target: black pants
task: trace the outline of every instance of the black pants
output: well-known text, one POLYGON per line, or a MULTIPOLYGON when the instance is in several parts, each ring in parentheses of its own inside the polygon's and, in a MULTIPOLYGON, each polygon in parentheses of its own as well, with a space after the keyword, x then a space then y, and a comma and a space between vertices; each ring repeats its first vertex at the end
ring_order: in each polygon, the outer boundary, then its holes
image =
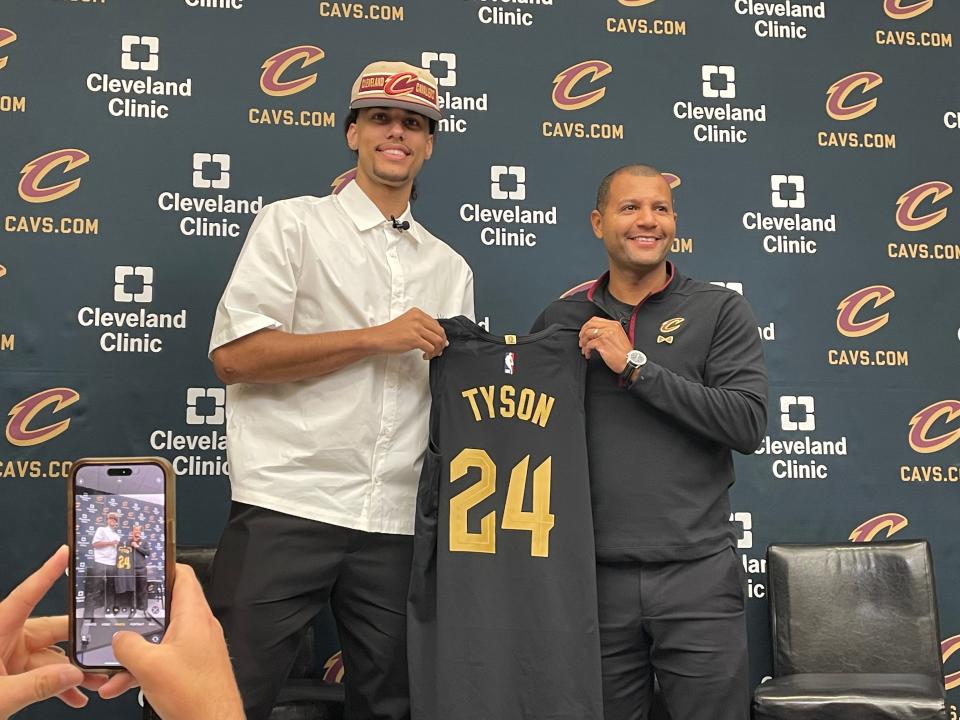
POLYGON ((85 582, 84 618, 94 617, 96 610, 102 606, 104 613, 113 609, 116 602, 115 591, 115 580, 116 570, 115 566, 94 562, 88 571, 85 582))
POLYGON ((598 563, 597 570, 605 720, 647 720, 652 699, 654 672, 658 678, 665 703, 673 720, 749 720, 749 675, 745 621, 742 567, 733 548, 695 561, 651 563, 641 562, 598 563))
POLYGON ((352 720, 402 720, 410 717, 406 653, 406 601, 412 557, 412 537, 361 532, 234 502, 216 555, 209 595, 213 611, 224 627, 248 720, 267 718, 294 661, 301 631, 329 601, 335 619, 343 655, 347 719, 352 720))

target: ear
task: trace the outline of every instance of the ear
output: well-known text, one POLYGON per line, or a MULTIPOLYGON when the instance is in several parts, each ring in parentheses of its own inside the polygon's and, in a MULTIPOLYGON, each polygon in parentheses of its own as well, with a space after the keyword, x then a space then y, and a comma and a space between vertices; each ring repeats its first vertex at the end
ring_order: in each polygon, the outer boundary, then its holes
POLYGON ((425 148, 425 159, 429 160, 432 155, 433 148, 434 134, 428 134, 427 140, 425 148))
POLYGON ((590 215, 590 221, 595 235, 598 239, 602 239, 602 215, 598 210, 594 209, 590 215))
POLYGON ((348 127, 346 133, 346 141, 349 148, 353 151, 357 151, 358 147, 358 138, 357 123, 351 123, 348 127))

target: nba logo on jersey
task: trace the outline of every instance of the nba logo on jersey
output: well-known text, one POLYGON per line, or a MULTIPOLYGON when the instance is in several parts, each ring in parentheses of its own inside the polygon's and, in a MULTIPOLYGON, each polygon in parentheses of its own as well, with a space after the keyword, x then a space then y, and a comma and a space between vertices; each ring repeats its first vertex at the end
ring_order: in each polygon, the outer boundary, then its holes
POLYGON ((504 370, 505 374, 514 375, 515 359, 515 352, 506 352, 504 359, 504 370))

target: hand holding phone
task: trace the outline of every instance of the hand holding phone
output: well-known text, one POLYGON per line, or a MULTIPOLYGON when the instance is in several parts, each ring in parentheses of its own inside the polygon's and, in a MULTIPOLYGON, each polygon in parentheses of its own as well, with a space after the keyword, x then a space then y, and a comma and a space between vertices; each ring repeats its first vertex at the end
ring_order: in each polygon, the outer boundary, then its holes
POLYGON ((108 679, 104 676, 87 675, 70 665, 67 658, 55 644, 68 639, 68 620, 66 616, 28 618, 36 605, 62 575, 68 561, 68 550, 64 545, 35 572, 11 592, 0 604, 0 717, 4 720, 28 705, 56 696, 69 706, 77 708, 85 706, 88 698, 76 688, 97 689, 108 679))
POLYGON ((114 651, 128 670, 113 676, 100 690, 101 698, 110 699, 139 684, 152 706, 164 720, 193 720, 197 718, 217 718, 221 720, 242 720, 244 713, 221 627, 213 615, 193 571, 189 566, 178 564, 176 568, 177 578, 168 632, 160 646, 153 645, 134 633, 120 632, 113 639, 114 651))
POLYGON ((174 474, 170 463, 160 457, 82 459, 73 464, 69 481, 68 514, 70 553, 70 657, 81 669, 112 672, 123 668, 114 655, 111 640, 118 631, 134 631, 151 643, 159 644, 165 633, 169 616, 175 555, 174 518, 175 507, 174 474))

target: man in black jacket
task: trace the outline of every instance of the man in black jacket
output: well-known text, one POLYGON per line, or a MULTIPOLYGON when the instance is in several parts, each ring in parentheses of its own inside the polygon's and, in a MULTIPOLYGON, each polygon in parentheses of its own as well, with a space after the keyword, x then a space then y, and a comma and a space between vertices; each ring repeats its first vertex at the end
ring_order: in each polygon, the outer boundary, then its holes
POLYGON ((749 687, 742 570, 736 552, 727 491, 735 480, 731 449, 751 454, 765 433, 767 382, 757 324, 747 303, 734 291, 684 277, 666 258, 674 238, 676 221, 670 188, 656 168, 631 164, 613 171, 602 181, 591 220, 595 235, 605 243, 610 270, 597 280, 573 289, 549 306, 534 323, 533 332, 552 323, 580 327, 580 349, 589 362, 586 403, 588 443, 596 543, 605 712, 607 720, 643 720, 648 716, 655 672, 672 716, 680 720, 748 720, 749 687))

